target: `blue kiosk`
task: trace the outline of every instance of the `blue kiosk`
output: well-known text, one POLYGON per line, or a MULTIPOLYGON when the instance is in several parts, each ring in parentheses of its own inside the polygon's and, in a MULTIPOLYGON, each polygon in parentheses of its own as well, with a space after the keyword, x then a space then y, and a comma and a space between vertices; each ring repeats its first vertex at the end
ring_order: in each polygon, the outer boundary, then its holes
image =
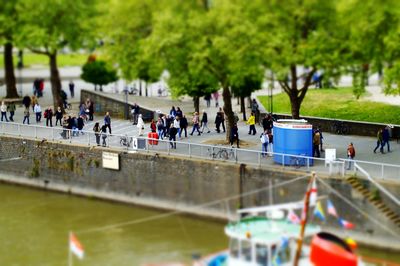
MULTIPOLYGON (((313 147, 312 139, 313 133, 312 125, 305 120, 281 119, 273 123, 273 134, 274 138, 273 142, 274 158, 275 163, 287 165, 297 165, 302 166, 307 165, 307 159, 299 157, 297 156, 303 156, 312 157, 313 147)), ((313 165, 313 159, 308 160, 309 165, 313 165)))

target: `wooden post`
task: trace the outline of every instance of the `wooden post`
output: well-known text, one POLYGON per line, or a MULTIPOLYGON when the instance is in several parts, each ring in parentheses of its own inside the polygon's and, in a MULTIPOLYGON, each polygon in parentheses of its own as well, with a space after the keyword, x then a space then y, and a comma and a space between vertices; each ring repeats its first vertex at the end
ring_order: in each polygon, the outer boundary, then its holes
POLYGON ((301 224, 301 229, 299 238, 297 242, 297 248, 295 257, 293 265, 298 266, 299 261, 301 253, 305 230, 308 218, 308 212, 310 200, 310 196, 313 182, 314 182, 315 178, 315 172, 312 172, 312 175, 310 179, 305 197, 304 207, 303 212, 301 224))

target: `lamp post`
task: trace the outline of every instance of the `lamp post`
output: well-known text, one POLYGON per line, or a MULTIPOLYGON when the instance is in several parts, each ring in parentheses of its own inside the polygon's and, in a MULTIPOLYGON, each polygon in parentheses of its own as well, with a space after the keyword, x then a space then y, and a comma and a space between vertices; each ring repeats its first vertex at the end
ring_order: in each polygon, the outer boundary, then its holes
POLYGON ((272 70, 271 72, 271 81, 269 86, 270 102, 270 113, 273 114, 273 96, 274 80, 274 76, 272 70))
POLYGON ((129 86, 125 85, 124 90, 123 90, 125 94, 125 119, 129 119, 129 115, 128 100, 128 87, 129 86))

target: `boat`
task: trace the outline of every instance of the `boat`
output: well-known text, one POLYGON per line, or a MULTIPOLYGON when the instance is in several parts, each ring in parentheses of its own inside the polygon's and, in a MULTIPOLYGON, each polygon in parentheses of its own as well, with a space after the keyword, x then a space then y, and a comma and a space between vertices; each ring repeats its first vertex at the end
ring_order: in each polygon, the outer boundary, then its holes
MULTIPOLYGON (((202 258, 194 263, 194 266, 273 266, 278 265, 285 266, 294 264, 299 236, 302 225, 299 223, 293 223, 287 219, 289 213, 296 209, 301 209, 305 206, 303 201, 298 202, 252 208, 238 210, 239 220, 226 224, 225 233, 229 239, 229 249, 202 258)), ((309 224, 305 227, 304 234, 304 238, 309 245, 302 247, 297 265, 301 266, 305 265, 326 266, 357 266, 364 265, 354 252, 352 246, 347 242, 334 235, 327 232, 322 232, 320 226, 309 224)))

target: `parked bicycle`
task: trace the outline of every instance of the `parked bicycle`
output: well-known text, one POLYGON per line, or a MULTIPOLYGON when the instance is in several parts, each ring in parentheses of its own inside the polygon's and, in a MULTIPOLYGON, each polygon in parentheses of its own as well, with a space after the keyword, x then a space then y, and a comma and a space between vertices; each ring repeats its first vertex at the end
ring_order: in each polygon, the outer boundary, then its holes
POLYGON ((207 152, 208 156, 214 159, 222 159, 227 160, 233 158, 235 158, 235 152, 233 148, 227 149, 229 148, 221 148, 215 147, 211 147, 207 149, 207 152))
POLYGON ((343 121, 339 121, 335 120, 332 125, 331 128, 331 132, 334 132, 336 134, 345 135, 349 133, 349 128, 343 121))

